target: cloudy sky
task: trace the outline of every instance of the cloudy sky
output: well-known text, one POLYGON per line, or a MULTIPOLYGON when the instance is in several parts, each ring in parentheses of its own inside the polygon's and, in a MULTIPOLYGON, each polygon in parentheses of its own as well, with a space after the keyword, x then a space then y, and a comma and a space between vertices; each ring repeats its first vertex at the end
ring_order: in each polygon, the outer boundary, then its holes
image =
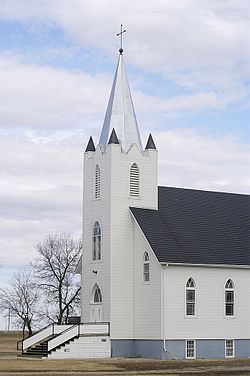
POLYGON ((250 184, 250 2, 246 0, 146 0, 140 1, 116 0, 0 0, 0 227, 0 286, 19 267, 28 263, 35 257, 35 244, 40 241, 50 232, 72 232, 76 238, 81 235, 82 155, 90 134, 98 141, 118 56, 119 40, 116 35, 122 22, 127 31, 124 37, 124 58, 142 138, 145 145, 148 134, 152 133, 159 151, 159 184, 249 194, 250 184))

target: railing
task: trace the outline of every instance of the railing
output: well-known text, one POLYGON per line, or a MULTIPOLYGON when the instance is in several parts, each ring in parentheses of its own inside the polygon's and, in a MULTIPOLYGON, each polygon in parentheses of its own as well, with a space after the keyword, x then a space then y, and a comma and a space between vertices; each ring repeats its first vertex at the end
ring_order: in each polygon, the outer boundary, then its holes
POLYGON ((70 327, 65 330, 60 334, 56 337, 48 341, 48 351, 50 351, 54 348, 59 346, 69 340, 79 335, 79 325, 77 324, 75 325, 70 327))
POLYGON ((30 337, 23 339, 17 343, 17 349, 23 351, 36 344, 39 343, 52 336, 55 337, 48 341, 48 351, 49 351, 78 336, 83 335, 109 335, 109 323, 103 322, 99 322, 95 323, 88 323, 72 325, 59 325, 53 324, 46 327, 42 329, 30 337))
POLYGON ((51 324, 49 324, 49 325, 41 329, 31 336, 30 337, 28 336, 24 337, 20 340, 17 343, 17 350, 23 350, 23 343, 25 340, 30 338, 38 334, 39 333, 43 332, 43 331, 51 326, 51 324))
POLYGON ((92 335, 97 334, 108 335, 109 337, 109 323, 103 322, 98 322, 94 323, 91 323, 81 324, 79 329, 80 331, 80 335, 92 335))
POLYGON ((54 325, 51 325, 38 332, 30 337, 23 340, 22 350, 24 350, 30 347, 36 343, 38 343, 42 341, 44 339, 54 334, 54 325))
POLYGON ((42 329, 30 337, 24 339, 18 342, 17 346, 18 350, 22 350, 23 351, 35 344, 39 343, 47 338, 51 336, 58 335, 65 330, 66 326, 68 328, 72 326, 73 325, 60 325, 52 324, 42 329))
POLYGON ((77 324, 68 328, 62 332, 56 337, 48 341, 48 351, 50 351, 55 348, 72 339, 81 335, 87 335, 85 336, 92 335, 109 335, 109 323, 90 323, 86 324, 77 324))

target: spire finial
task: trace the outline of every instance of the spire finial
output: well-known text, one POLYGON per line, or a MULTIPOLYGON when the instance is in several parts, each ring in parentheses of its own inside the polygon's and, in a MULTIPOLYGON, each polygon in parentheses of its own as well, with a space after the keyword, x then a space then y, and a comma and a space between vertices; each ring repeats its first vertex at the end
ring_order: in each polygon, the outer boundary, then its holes
POLYGON ((121 55, 123 52, 123 43, 122 45, 123 39, 123 33, 127 32, 126 31, 125 28, 123 31, 123 26, 121 23, 121 29, 120 33, 117 33, 117 36, 121 35, 120 36, 120 47, 119 51, 121 55))

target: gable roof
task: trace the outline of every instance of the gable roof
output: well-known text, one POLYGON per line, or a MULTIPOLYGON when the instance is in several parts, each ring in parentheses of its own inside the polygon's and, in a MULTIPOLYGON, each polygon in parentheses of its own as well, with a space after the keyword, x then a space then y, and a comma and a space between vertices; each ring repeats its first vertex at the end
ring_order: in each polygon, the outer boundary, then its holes
POLYGON ((158 187, 158 197, 159 209, 155 210, 136 208, 130 208, 137 222, 145 235, 159 262, 166 263, 234 265, 250 265, 250 195, 203 191, 198 190, 167 187, 158 187))

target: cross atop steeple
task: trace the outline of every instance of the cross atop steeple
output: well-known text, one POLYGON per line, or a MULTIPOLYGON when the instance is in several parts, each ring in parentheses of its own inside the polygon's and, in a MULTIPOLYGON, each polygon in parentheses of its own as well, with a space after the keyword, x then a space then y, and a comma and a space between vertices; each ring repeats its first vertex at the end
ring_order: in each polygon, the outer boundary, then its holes
POLYGON ((120 36, 120 40, 121 42, 119 51, 121 55, 123 52, 123 43, 122 45, 123 39, 123 33, 127 32, 126 31, 125 28, 123 31, 123 26, 121 23, 121 29, 120 33, 117 33, 117 36, 121 35, 120 36))

